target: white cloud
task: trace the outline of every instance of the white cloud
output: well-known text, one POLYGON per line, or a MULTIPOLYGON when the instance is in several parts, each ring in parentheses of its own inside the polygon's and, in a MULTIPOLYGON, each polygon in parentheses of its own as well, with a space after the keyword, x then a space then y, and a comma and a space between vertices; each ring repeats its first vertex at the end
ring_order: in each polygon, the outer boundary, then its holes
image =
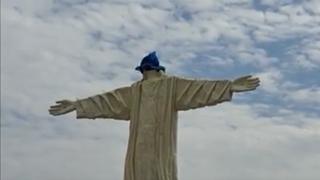
POLYGON ((265 72, 257 74, 257 75, 261 80, 261 89, 265 90, 266 92, 273 93, 280 93, 281 91, 281 81, 283 77, 282 73, 277 69, 272 69, 265 72))
POLYGON ((266 12, 265 15, 265 19, 267 23, 272 23, 270 24, 279 23, 287 23, 285 22, 289 20, 288 16, 280 13, 270 12, 266 12))
POLYGON ((315 37, 315 38, 306 39, 302 41, 298 44, 291 47, 288 53, 290 56, 294 61, 295 66, 308 70, 315 70, 320 68, 320 61, 318 57, 319 57, 320 53, 320 47, 319 38, 315 37))
POLYGON ((140 78, 140 74, 133 70, 143 55, 152 50, 158 50, 161 61, 167 68, 169 74, 181 74, 186 62, 193 60, 204 62, 204 68, 218 67, 214 71, 223 72, 235 68, 234 74, 253 72, 262 79, 261 91, 250 105, 240 105, 236 95, 235 102, 181 114, 179 132, 179 179, 237 179, 242 178, 246 180, 281 179, 302 179, 311 180, 318 179, 319 157, 317 153, 319 137, 319 114, 301 110, 293 111, 287 103, 284 108, 272 103, 264 104, 259 101, 267 96, 279 99, 285 97, 283 103, 303 102, 306 107, 319 103, 319 87, 305 88, 301 82, 287 80, 286 71, 281 70, 283 63, 288 67, 295 65, 309 70, 319 68, 319 45, 315 37, 319 32, 319 1, 302 2, 301 6, 292 3, 280 4, 275 1, 261 1, 264 5, 272 6, 271 10, 260 11, 253 8, 252 1, 181 1, 107 1, 98 0, 90 1, 75 0, 47 1, 26 0, 22 1, 13 0, 4 2, 1 7, 1 98, 3 104, 1 108, 1 162, 2 178, 10 180, 27 179, 122 179, 124 159, 128 135, 128 123, 109 120, 74 120, 74 114, 55 118, 49 116, 47 110, 49 105, 61 98, 80 98, 127 85, 140 78), (256 44, 270 42, 275 43, 298 37, 303 38, 295 44, 288 44, 288 56, 296 57, 291 60, 282 58, 256 44), (199 58, 199 54, 206 54, 206 59, 199 58))
POLYGON ((288 93, 288 95, 287 95, 289 99, 299 103, 313 103, 317 105, 320 105, 320 87, 313 87, 309 88, 306 88, 294 90, 288 93))
POLYGON ((314 180, 319 177, 315 169, 320 167, 316 149, 320 148, 313 143, 320 141, 320 136, 319 131, 320 125, 316 118, 311 118, 292 112, 290 114, 274 115, 270 117, 262 117, 256 114, 254 106, 226 104, 210 108, 183 113, 180 117, 179 145, 180 177, 184 179, 244 179, 248 180, 255 179, 281 179, 285 178, 294 179, 307 179, 314 180), (309 123, 302 127, 298 127, 287 125, 278 125, 278 121, 297 121, 295 119, 300 120, 305 122, 307 118, 309 123))

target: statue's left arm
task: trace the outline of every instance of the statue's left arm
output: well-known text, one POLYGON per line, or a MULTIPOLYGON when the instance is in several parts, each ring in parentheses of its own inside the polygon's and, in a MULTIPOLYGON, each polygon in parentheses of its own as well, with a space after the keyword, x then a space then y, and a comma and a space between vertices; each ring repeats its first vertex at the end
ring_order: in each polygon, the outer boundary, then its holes
POLYGON ((77 118, 87 118, 91 119, 100 118, 109 118, 123 120, 129 120, 130 116, 131 92, 131 87, 123 87, 101 94, 100 94, 86 98, 75 101, 75 107, 77 118))
POLYGON ((62 115, 74 111, 76 111, 77 118, 86 118, 90 119, 101 118, 109 118, 123 120, 130 120, 131 98, 132 98, 131 91, 131 87, 123 87, 108 92, 96 95, 86 98, 74 101, 67 100, 57 101, 57 105, 51 106, 49 110, 50 114, 55 115, 62 115))
POLYGON ((259 85, 259 78, 253 78, 250 76, 244 76, 233 81, 227 80, 198 80, 175 77, 175 104, 176 110, 184 110, 193 109, 206 106, 210 106, 227 101, 231 101, 234 92, 241 92, 253 90, 259 85))

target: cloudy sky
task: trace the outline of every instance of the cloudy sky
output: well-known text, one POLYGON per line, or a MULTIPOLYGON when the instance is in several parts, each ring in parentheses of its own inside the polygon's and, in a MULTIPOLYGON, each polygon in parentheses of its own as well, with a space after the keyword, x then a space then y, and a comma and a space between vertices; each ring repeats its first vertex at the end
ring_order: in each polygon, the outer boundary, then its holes
POLYGON ((178 176, 182 180, 320 180, 320 0, 312 0, 150 0, 1 0, 1 180, 88 180, 119 180, 123 178, 123 170, 129 127, 127 122, 108 119, 86 120, 76 120, 74 113, 57 117, 49 116, 47 109, 57 100, 81 98, 108 91, 132 83, 142 77, 134 68, 148 52, 156 50, 162 63, 167 69, 168 74, 200 79, 232 79, 242 75, 251 74, 259 76, 262 81, 261 87, 254 92, 235 95, 233 101, 216 106, 179 113, 178 148, 178 176))

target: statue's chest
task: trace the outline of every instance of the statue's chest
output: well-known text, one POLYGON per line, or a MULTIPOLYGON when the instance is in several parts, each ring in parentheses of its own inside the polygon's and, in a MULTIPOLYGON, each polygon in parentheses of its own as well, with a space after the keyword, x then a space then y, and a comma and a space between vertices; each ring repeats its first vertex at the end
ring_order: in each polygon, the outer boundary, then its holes
POLYGON ((146 82, 142 83, 141 92, 141 96, 142 100, 154 100, 158 102, 160 102, 160 101, 162 97, 163 99, 167 92, 166 91, 166 87, 164 83, 165 82, 158 80, 160 81, 150 82, 146 82))
POLYGON ((167 93, 166 91, 165 84, 161 81, 157 81, 153 82, 145 82, 141 84, 141 95, 139 105, 140 107, 139 122, 146 126, 146 128, 151 128, 156 125, 162 115, 164 109, 166 105, 165 104, 165 97, 167 93))

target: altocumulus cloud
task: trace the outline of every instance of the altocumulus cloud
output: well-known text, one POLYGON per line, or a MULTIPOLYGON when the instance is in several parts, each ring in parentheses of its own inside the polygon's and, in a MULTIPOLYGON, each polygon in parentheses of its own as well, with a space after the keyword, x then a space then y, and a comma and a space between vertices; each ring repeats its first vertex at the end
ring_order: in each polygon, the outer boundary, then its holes
POLYGON ((180 113, 178 154, 179 178, 187 180, 197 179, 202 180, 216 179, 223 180, 284 180, 319 180, 320 158, 320 81, 318 73, 320 69, 320 0, 301 1, 251 0, 229 0, 225 1, 193 0, 137 1, 77 0, 50 0, 46 1, 28 0, 10 0, 1 3, 1 175, 1 179, 10 180, 103 179, 122 179, 125 153, 128 136, 128 122, 109 120, 75 120, 74 114, 58 117, 48 116, 47 108, 56 100, 64 98, 76 99, 103 92, 132 83, 141 77, 133 69, 147 52, 157 50, 162 63, 166 66, 169 74, 208 79, 234 78, 244 74, 254 74, 261 77, 262 85, 257 91, 235 96, 232 102, 187 112, 180 113))

